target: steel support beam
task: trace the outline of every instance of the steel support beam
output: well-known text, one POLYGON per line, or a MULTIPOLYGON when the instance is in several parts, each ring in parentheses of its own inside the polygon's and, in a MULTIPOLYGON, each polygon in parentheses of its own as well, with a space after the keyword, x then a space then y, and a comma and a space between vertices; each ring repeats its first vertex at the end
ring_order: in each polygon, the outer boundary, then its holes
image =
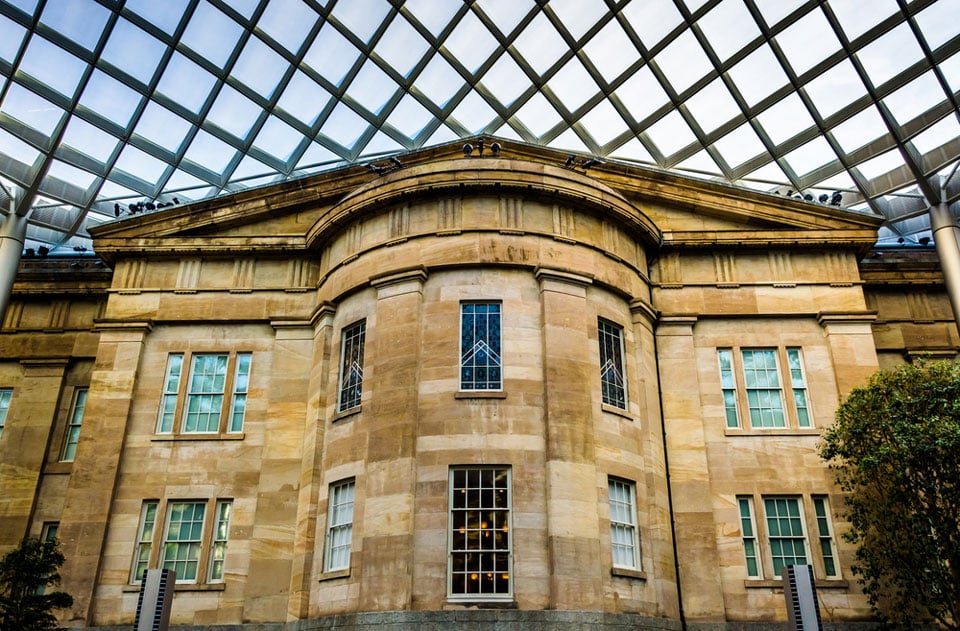
POLYGON ((949 297, 953 310, 955 322, 960 331, 960 228, 954 215, 945 201, 930 207, 930 213, 931 229, 949 297))
POLYGON ((14 283, 25 241, 28 221, 27 217, 16 214, 14 201, 11 200, 8 214, 0 226, 0 328, 2 326, 14 283))

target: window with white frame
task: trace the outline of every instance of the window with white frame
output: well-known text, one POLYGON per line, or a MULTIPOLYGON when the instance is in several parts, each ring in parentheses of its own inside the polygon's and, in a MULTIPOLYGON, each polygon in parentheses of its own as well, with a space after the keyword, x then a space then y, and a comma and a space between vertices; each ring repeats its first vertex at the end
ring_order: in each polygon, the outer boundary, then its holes
POLYGON ((342 330, 338 407, 338 413, 360 406, 361 402, 365 337, 365 321, 360 321, 342 330))
POLYGON ((351 479, 331 484, 329 489, 324 571, 333 571, 349 569, 352 540, 353 516, 355 481, 351 479))
POLYGON ((610 510, 611 544, 614 567, 641 570, 640 540, 637 519, 637 506, 636 483, 629 481, 611 477, 608 480, 608 487, 610 510))
POLYGON ((787 348, 719 348, 717 352, 726 426, 729 430, 743 427, 742 410, 745 410, 750 429, 812 428, 812 413, 810 409, 801 348, 791 347, 787 348))
POLYGON ((627 409, 627 394, 624 363, 624 328, 604 319, 598 319, 598 334, 602 403, 621 409, 627 409))
POLYGON ((6 420, 10 406, 13 389, 5 388, 0 390, 0 437, 2 437, 3 431, 6 424, 6 420))
POLYGON ((779 579, 785 565, 812 564, 817 577, 827 579, 839 579, 840 574, 827 496, 788 496, 762 496, 759 500, 759 505, 762 509, 762 518, 758 523, 754 496, 739 496, 737 500, 739 512, 741 533, 747 577, 755 579, 770 578, 779 579), (808 532, 817 532, 817 545, 811 550, 808 532))
POLYGON ((74 392, 74 397, 69 414, 64 442, 62 447, 60 460, 66 462, 74 460, 79 439, 82 423, 88 392, 88 388, 77 388, 74 392))
POLYGON ((497 302, 461 302, 460 352, 460 390, 496 391, 502 389, 501 328, 501 304, 497 302))
POLYGON ((458 600, 487 600, 508 599, 512 597, 511 566, 512 561, 511 534, 511 472, 508 467, 488 466, 454 467, 450 469, 450 531, 448 563, 448 597, 458 600))
POLYGON ((168 356, 157 426, 157 434, 210 434, 239 433, 243 431, 252 358, 252 353, 173 353, 168 356), (186 380, 182 378, 185 366, 189 366, 189 374, 186 380))
POLYGON ((226 554, 232 508, 232 500, 215 500, 172 500, 164 502, 153 500, 145 501, 142 506, 130 579, 131 583, 140 583, 145 570, 150 567, 175 570, 177 584, 223 583, 226 554), (162 530, 157 527, 158 523, 164 524, 162 530))

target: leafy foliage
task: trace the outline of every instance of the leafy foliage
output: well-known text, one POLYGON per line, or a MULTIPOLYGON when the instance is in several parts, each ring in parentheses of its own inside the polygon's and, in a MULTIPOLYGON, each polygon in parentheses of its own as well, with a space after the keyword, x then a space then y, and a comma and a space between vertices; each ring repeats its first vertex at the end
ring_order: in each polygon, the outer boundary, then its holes
POLYGON ((843 538, 857 545, 854 569, 874 611, 885 621, 902 625, 933 618, 948 629, 960 630, 960 362, 942 361, 910 365, 876 373, 865 387, 855 389, 837 411, 835 424, 825 433, 820 448, 821 457, 830 463, 840 487, 847 493, 844 517, 851 523, 843 538))
POLYGON ((59 568, 64 559, 56 541, 43 541, 34 536, 24 540, 0 560, 0 631, 43 631, 60 628, 51 610, 69 607, 73 604, 73 598, 65 592, 47 592, 45 588, 57 585, 60 581, 59 568))

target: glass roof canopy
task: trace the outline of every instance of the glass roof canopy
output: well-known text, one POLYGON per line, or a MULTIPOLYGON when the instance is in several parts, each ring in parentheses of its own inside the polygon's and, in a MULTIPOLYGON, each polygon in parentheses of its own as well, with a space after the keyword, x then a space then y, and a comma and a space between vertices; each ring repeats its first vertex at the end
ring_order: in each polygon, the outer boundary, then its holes
POLYGON ((551 147, 573 153, 661 168, 783 195, 799 195, 883 216, 880 243, 926 242, 930 235, 927 207, 944 199, 956 209, 960 198, 960 0, 407 0, 0 0, 0 184, 26 190, 33 204, 26 247, 65 253, 92 248, 86 227, 106 221, 133 205, 184 203, 481 134, 551 147))

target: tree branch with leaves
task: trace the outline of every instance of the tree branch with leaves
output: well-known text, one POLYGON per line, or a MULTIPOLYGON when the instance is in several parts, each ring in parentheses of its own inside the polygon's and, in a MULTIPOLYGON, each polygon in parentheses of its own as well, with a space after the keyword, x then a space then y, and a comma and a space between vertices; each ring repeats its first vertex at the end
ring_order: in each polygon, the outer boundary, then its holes
POLYGON ((44 541, 35 537, 28 537, 0 560, 0 631, 44 631, 60 628, 53 610, 70 607, 74 600, 68 593, 56 591, 50 592, 46 589, 60 583, 59 568, 65 560, 57 541, 44 541))

